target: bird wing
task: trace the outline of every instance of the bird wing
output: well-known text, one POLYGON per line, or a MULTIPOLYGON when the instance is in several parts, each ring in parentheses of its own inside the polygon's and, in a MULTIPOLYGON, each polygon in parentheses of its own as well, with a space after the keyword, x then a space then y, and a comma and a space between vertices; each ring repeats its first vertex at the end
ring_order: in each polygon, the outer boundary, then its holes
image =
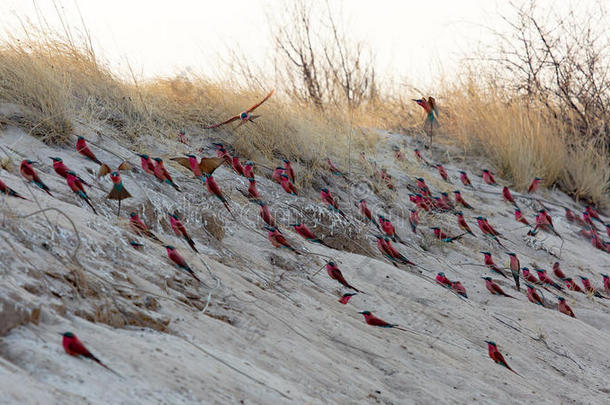
POLYGON ((200 169, 205 173, 209 175, 210 175, 220 166, 225 162, 225 159, 220 157, 203 157, 205 158, 201 158, 201 160, 199 164, 200 169))
POLYGON ((128 162, 124 161, 117 167, 117 171, 126 170, 127 170, 131 169, 131 165, 128 162))
POLYGON ((253 111, 261 105, 271 97, 274 92, 274 90, 271 90, 265 97, 263 100, 249 108, 247 111, 249 113, 253 111))
POLYGON ((175 161, 186 168, 190 170, 191 170, 190 162, 188 158, 184 157, 172 157, 174 158, 170 158, 170 160, 175 161))
POLYGON ((105 176, 111 172, 112 170, 109 166, 103 163, 100 167, 99 171, 98 172, 98 178, 105 176))
POLYGON ((206 129, 211 129, 216 128, 234 121, 240 118, 240 115, 236 115, 223 122, 213 125, 203 127, 206 129))

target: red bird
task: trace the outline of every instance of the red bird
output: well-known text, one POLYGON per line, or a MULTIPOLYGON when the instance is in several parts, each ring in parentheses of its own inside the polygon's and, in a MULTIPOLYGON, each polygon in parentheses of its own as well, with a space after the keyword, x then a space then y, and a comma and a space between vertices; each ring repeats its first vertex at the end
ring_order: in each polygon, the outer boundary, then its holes
POLYGON ((367 324, 373 326, 375 326, 385 328, 395 328, 401 330, 406 330, 402 328, 401 328, 396 324, 391 324, 375 316, 369 311, 360 311, 362 312, 358 312, 363 315, 367 324))
POLYGON ((248 121, 253 122, 260 115, 251 115, 252 112, 270 98, 274 91, 273 90, 267 94, 262 100, 248 109, 224 121, 217 124, 203 127, 206 129, 213 129, 232 122, 237 120, 241 120, 239 124, 234 128, 236 129, 248 121))
POLYGON ((502 195, 504 200, 511 203, 516 206, 516 203, 508 187, 506 186, 504 186, 502 191, 502 195))
POLYGON ((527 288, 527 296, 529 301, 535 304, 539 305, 544 306, 542 299, 535 289, 531 284, 526 284, 527 288))
POLYGON ((421 194, 427 197, 431 197, 431 193, 424 179, 420 177, 416 179, 416 185, 421 192, 421 194))
POLYGON ((380 171, 380 176, 381 180, 385 183, 388 189, 393 190, 394 190, 394 186, 392 182, 392 176, 387 173, 387 169, 386 168, 382 168, 380 171))
POLYGON ((501 353, 498 351, 496 343, 492 341, 485 341, 488 345, 488 349, 489 357, 497 364, 499 364, 505 367, 514 373, 517 374, 507 363, 501 353))
POLYGON ((488 169, 483 169, 482 173, 482 177, 485 183, 489 185, 495 185, 497 184, 493 175, 488 169))
POLYGON ((561 279, 565 279, 566 277, 565 273, 564 273, 560 267, 560 266, 559 262, 555 262, 552 267, 554 275, 558 278, 561 279))
POLYGON ((601 297, 601 295, 591 283, 589 279, 588 278, 583 276, 579 276, 586 292, 589 294, 593 294, 597 297, 601 297))
POLYGON ((98 215, 96 211, 84 189, 83 185, 76 175, 76 173, 72 171, 68 171, 66 180, 68 185, 71 190, 87 203, 96 215, 98 215))
POLYGON ((440 176, 446 181, 450 181, 449 180, 448 174, 446 170, 442 165, 443 164, 437 164, 436 167, 440 176))
POLYGON ((184 130, 180 130, 178 133, 177 137, 179 142, 184 144, 190 146, 189 142, 184 130))
POLYGON ((82 356, 90 359, 94 361, 103 367, 114 373, 115 372, 104 364, 86 348, 82 342, 71 332, 66 332, 61 334, 63 336, 62 343, 64 349, 67 354, 77 357, 82 356))
POLYGON ((451 286, 453 290, 454 291, 459 295, 465 298, 468 298, 465 287, 462 285, 460 281, 455 281, 454 283, 453 281, 451 286))
POLYGON ((399 147, 393 144, 392 149, 393 150, 395 159, 401 161, 405 160, 404 156, 401 151, 399 147))
POLYGON ((460 191, 459 190, 455 190, 454 193, 455 200, 457 204, 461 205, 465 208, 470 209, 474 208, 471 205, 466 202, 462 196, 460 191))
POLYGON ((558 311, 567 315, 571 317, 575 318, 575 316, 572 310, 563 297, 558 297, 558 311))
POLYGON ((356 293, 346 293, 337 301, 344 305, 348 303, 349 301, 356 293))
MULTIPOLYGON (((67 166, 64 164, 62 159, 57 157, 50 157, 53 161, 53 168, 57 174, 64 178, 65 179, 67 179, 68 173, 68 172, 72 170, 67 166)), ((85 181, 79 176, 77 174, 76 176, 81 183, 89 187, 91 187, 92 186, 85 181)))
POLYGON ((566 285, 566 286, 569 290, 577 292, 584 293, 584 292, 574 281, 571 277, 566 277, 565 279, 564 277, 564 281, 566 285))
POLYGON ((228 165, 232 165, 232 159, 230 155, 227 151, 222 143, 214 143, 212 144, 216 146, 217 157, 223 158, 228 165))
POLYGON ((416 264, 410 261, 403 255, 398 252, 391 243, 389 239, 390 238, 385 237, 384 240, 385 245, 387 248, 387 250, 390 254, 393 259, 393 261, 399 261, 403 264, 414 265, 416 264))
POLYGON ((27 199, 19 194, 11 188, 6 185, 1 179, 0 181, 0 192, 1 192, 7 195, 27 200, 27 199))
POLYGON ((456 214, 458 225, 460 229, 461 229, 472 236, 476 237, 469 226, 466 222, 462 212, 458 211, 456 214))
POLYGON ((606 231, 609 238, 610 236, 610 223, 606 224, 605 223, 606 231))
POLYGON ((289 244, 285 238, 281 233, 278 228, 274 227, 266 226, 265 227, 268 231, 268 238, 274 247, 279 248, 286 248, 298 255, 302 254, 299 252, 289 244))
POLYGON ((529 222, 527 220, 523 215, 520 209, 519 208, 515 208, 514 215, 515 215, 515 219, 516 221, 526 225, 529 226, 530 226, 529 222))
POLYGON ((444 200, 439 197, 433 197, 433 204, 436 209, 443 211, 449 211, 453 208, 447 204, 444 200))
POLYGON ((523 267, 522 270, 523 276, 526 281, 530 283, 536 284, 540 284, 539 280, 531 273, 527 267, 523 267))
POLYGON ((48 194, 52 197, 52 195, 48 187, 43 183, 34 169, 32 165, 36 163, 36 162, 29 160, 22 160, 20 167, 20 172, 23 177, 30 182, 34 183, 37 186, 43 190, 48 194))
POLYGON ((145 154, 138 154, 138 155, 141 159, 141 166, 144 171, 144 172, 149 174, 154 175, 155 166, 153 162, 149 156, 145 154))
POLYGON ((412 232, 416 234, 416 229, 418 225, 419 220, 418 211, 415 209, 411 209, 410 212, 409 219, 409 223, 411 227, 412 232))
POLYGON ((431 227, 430 229, 434 231, 435 238, 443 242, 449 243, 459 239, 463 236, 463 234, 456 236, 452 237, 444 233, 440 228, 436 227, 431 227))
POLYGON ((275 227, 276 223, 274 218, 270 212, 267 205, 262 201, 258 200, 255 202, 260 206, 259 211, 259 215, 263 221, 267 224, 272 227, 275 227))
POLYGON ((248 193, 250 198, 255 199, 260 199, 260 196, 256 186, 256 182, 254 178, 248 178, 249 182, 248 193))
POLYGON ((195 246, 194 242, 189 235, 184 224, 180 220, 176 214, 169 213, 171 226, 176 235, 184 237, 188 244, 194 252, 199 253, 195 246))
POLYGON ((460 179, 464 186, 468 186, 472 187, 471 181, 470 180, 466 172, 461 170, 460 171, 460 179))
POLYGON ((81 136, 78 136, 76 147, 77 152, 83 155, 94 162, 100 165, 102 164, 93 153, 87 144, 85 139, 81 136))
POLYGON ((119 171, 115 171, 110 174, 111 181, 113 182, 113 187, 107 196, 106 199, 118 200, 118 209, 117 216, 121 215, 120 214, 120 209, 122 199, 132 198, 131 194, 127 191, 122 182, 122 180, 119 171))
POLYGON ((519 280, 520 264, 519 259, 515 253, 510 252, 506 254, 508 254, 510 258, 510 269, 514 279, 516 286, 517 290, 520 291, 520 278, 519 280))
POLYGON ((139 217, 137 213, 131 211, 130 216, 130 226, 133 231, 139 236, 145 236, 154 240, 158 242, 161 242, 158 237, 151 232, 143 221, 139 217))
POLYGON ((305 224, 297 223, 292 223, 294 224, 290 224, 298 234, 307 240, 311 242, 321 244, 327 246, 324 242, 315 235, 305 224))
POLYGON ((378 218, 380 226, 383 232, 388 236, 395 242, 400 240, 393 225, 390 220, 387 219, 383 216, 378 214, 378 218))
POLYGON ((283 159, 285 171, 293 184, 295 183, 295 176, 294 171, 291 165, 291 162, 287 159, 283 159))
POLYGON ((540 209, 535 219, 536 221, 536 225, 532 233, 536 233, 537 229, 541 229, 545 231, 551 231, 558 236, 560 235, 555 231, 552 221, 552 219, 548 213, 544 209, 540 209))
POLYGON ((378 228, 379 228, 379 226, 372 217, 372 215, 371 211, 367 205, 366 201, 367 200, 361 199, 359 203, 359 207, 361 214, 378 228))
POLYGON ((215 180, 212 175, 210 175, 206 177, 206 184, 207 190, 221 201, 229 213, 231 213, 231 211, 228 203, 226 199, 223 195, 221 190, 218 184, 215 180))
POLYGON ((589 216, 594 219, 598 221, 603 224, 603 222, 600 217, 597 211, 594 206, 590 205, 587 205, 585 209, 589 216))
POLYGON ((162 159, 157 157, 153 159, 156 163, 154 170, 154 174, 157 179, 162 182, 169 184, 178 191, 181 192, 181 190, 174 182, 171 176, 165 167, 162 159))
POLYGON ((413 151, 414 151, 414 155, 417 160, 420 161, 424 161, 424 160, 420 152, 416 147, 413 151))
POLYGON ((437 283, 442 284, 440 285, 451 287, 452 283, 447 277, 446 277, 444 272, 439 272, 438 274, 437 272, 436 279, 437 283))
POLYGON ((601 274, 603 279, 604 290, 606 294, 610 294, 610 277, 606 274, 601 274))
POLYGON ((444 192, 441 192, 441 196, 440 198, 443 203, 451 209, 454 209, 454 206, 449 197, 448 193, 444 192))
POLYGON ((484 256, 484 263, 491 271, 504 277, 504 278, 508 278, 503 272, 494 262, 492 256, 490 252, 480 252, 485 255, 484 256))
POLYGON ((326 265, 326 268, 327 272, 331 279, 335 280, 345 287, 353 290, 357 292, 361 292, 359 290, 352 286, 347 283, 342 274, 342 273, 338 267, 333 261, 329 261, 326 265))
POLYGON ((536 192, 539 186, 541 179, 542 178, 536 177, 532 180, 532 181, 527 191, 528 193, 532 193, 536 192))
POLYGON ((254 163, 250 161, 248 161, 244 166, 244 176, 250 179, 250 178, 254 179, 255 175, 254 174, 254 163))
POLYGON ((334 211, 339 213, 339 214, 345 218, 346 218, 345 214, 338 208, 338 205, 336 201, 330 192, 327 188, 322 188, 320 194, 322 202, 324 202, 330 208, 334 211))
POLYGON ((284 190, 287 193, 293 195, 298 195, 294 185, 290 180, 290 179, 287 174, 282 174, 281 177, 281 186, 284 190))
POLYGON ((345 176, 334 164, 329 157, 328 159, 327 157, 327 162, 330 170, 332 174, 338 176, 343 176, 345 179, 345 176))
POLYGON ((549 285, 559 290, 560 290, 564 289, 560 285, 556 283, 549 277, 544 269, 535 269, 536 272, 540 281, 543 285, 549 285))
POLYGON ((491 294, 494 295, 499 295, 511 298, 516 298, 512 296, 505 293, 498 284, 493 281, 491 277, 480 277, 485 280, 486 287, 491 294))
POLYGON ((163 246, 167 249, 167 253, 170 260, 175 263, 178 267, 184 270, 190 274, 194 279, 200 282, 200 279, 196 276, 194 272, 186 262, 185 260, 172 245, 167 245, 163 246))
POLYGON ((280 184, 281 182, 281 175, 284 174, 285 168, 284 168, 280 166, 276 167, 272 174, 272 180, 277 183, 280 184))
POLYGON ((238 156, 233 156, 232 161, 232 167, 235 172, 240 175, 245 177, 244 168, 240 161, 238 156))

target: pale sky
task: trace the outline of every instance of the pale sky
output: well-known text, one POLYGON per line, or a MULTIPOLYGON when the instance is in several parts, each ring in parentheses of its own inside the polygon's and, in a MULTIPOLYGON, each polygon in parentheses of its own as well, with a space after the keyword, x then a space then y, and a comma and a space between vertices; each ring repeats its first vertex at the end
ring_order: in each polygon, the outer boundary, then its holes
MULTIPOLYGON (((216 74, 221 66, 218 57, 226 54, 227 47, 239 47, 249 59, 259 62, 269 59, 271 47, 270 32, 266 15, 282 10, 287 0, 226 0, 56 0, 72 26, 82 27, 78 10, 92 36, 97 51, 124 73, 127 59, 136 71, 145 77, 176 74, 188 69, 212 75, 216 74)), ((344 15, 349 18, 349 31, 356 38, 366 40, 376 53, 378 71, 427 85, 442 72, 451 75, 455 70, 460 57, 481 40, 490 40, 490 33, 481 26, 498 26, 497 9, 507 6, 505 1, 487 0, 377 0, 330 0, 332 6, 343 7, 344 15)), ((52 0, 1 0, 0 5, 0 23, 6 28, 17 27, 19 18, 37 21, 36 6, 52 25, 58 21, 52 0)))

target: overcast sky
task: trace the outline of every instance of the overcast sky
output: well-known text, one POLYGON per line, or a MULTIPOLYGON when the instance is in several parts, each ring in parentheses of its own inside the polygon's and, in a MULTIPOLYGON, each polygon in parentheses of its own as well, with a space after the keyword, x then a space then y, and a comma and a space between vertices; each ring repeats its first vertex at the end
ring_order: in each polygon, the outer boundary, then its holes
MULTIPOLYGON (((126 59, 140 73, 147 77, 158 75, 172 75, 189 69, 214 75, 220 67, 219 56, 226 55, 227 47, 240 48, 249 59, 260 62, 269 57, 271 44, 267 14, 277 15, 285 6, 287 0, 162 0, 56 0, 71 25, 81 27, 80 14, 92 36, 97 50, 116 67, 124 72, 126 59)), ((449 75, 455 71, 459 58, 481 40, 490 40, 490 32, 482 27, 499 25, 498 10, 506 7, 507 1, 485 0, 377 0, 330 0, 333 6, 342 7, 344 15, 349 19, 350 32, 356 38, 366 40, 374 50, 377 57, 378 71, 428 85, 431 77, 437 77, 441 71, 449 75)), ((0 5, 0 23, 9 29, 17 28, 19 19, 29 19, 36 22, 41 14, 52 24, 57 24, 57 15, 52 0, 1 0, 0 5)))

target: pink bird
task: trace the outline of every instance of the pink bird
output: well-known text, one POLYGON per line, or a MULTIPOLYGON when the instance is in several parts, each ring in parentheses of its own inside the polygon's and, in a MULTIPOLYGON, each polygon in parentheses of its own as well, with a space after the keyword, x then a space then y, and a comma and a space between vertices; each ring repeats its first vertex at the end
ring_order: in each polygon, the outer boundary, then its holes
POLYGON ((221 126, 232 122, 238 120, 240 120, 239 124, 233 129, 235 129, 248 122, 252 122, 261 115, 252 115, 252 112, 256 109, 271 97, 275 90, 271 90, 261 101, 255 104, 248 109, 244 111, 237 115, 233 116, 226 120, 222 122, 212 125, 206 126, 203 128, 210 129, 217 128, 221 126))
POLYGON ((541 181, 541 178, 537 177, 535 177, 532 181, 527 191, 528 193, 532 193, 536 192, 538 188, 541 181))
POLYGON ((518 375, 507 363, 501 353, 498 351, 496 343, 492 341, 484 341, 489 344, 488 345, 488 353, 490 358, 497 364, 499 364, 505 367, 514 373, 518 375))
POLYGON ((277 166, 273 172, 272 177, 272 179, 273 181, 279 184, 281 184, 281 175, 284 174, 285 168, 278 166, 278 168, 277 166))
POLYGON ((571 277, 566 277, 564 280, 565 283, 567 288, 571 291, 580 292, 580 293, 584 293, 584 292, 574 281, 571 277))
POLYGON ((217 157, 223 158, 224 160, 227 164, 232 166, 232 160, 231 156, 227 151, 222 143, 214 143, 212 144, 216 146, 217 157))
POLYGON ((329 261, 326 265, 326 268, 327 272, 331 279, 335 280, 345 287, 353 290, 357 292, 361 292, 359 290, 352 286, 348 284, 342 274, 342 273, 338 267, 333 261, 329 261))
POLYGON ((395 229, 391 221, 387 219, 383 216, 379 214, 378 218, 380 226, 383 232, 388 236, 395 242, 397 241, 401 241, 397 234, 395 229))
POLYGON ((154 170, 154 174, 157 179, 162 182, 169 184, 178 191, 181 192, 181 189, 174 182, 170 174, 164 166, 164 163, 162 159, 157 157, 157 158, 152 159, 156 162, 154 170))
POLYGON ((558 311, 571 317, 575 318, 575 316, 572 310, 563 297, 558 297, 558 311))
POLYGON ((288 176, 290 180, 294 185, 295 182, 295 176, 294 171, 291 165, 291 162, 287 159, 283 159, 285 171, 288 176))
POLYGON ((20 165, 20 172, 23 177, 30 182, 34 183, 37 186, 43 190, 49 195, 52 196, 51 192, 47 185, 43 183, 38 175, 34 169, 32 165, 36 163, 36 162, 29 160, 23 160, 20 165))
POLYGON ((76 357, 83 357, 88 358, 110 371, 116 374, 114 371, 104 364, 85 347, 83 343, 79 340, 77 336, 71 332, 66 332, 61 334, 63 336, 62 343, 65 352, 70 355, 76 357))
POLYGON ((109 193, 106 198, 118 201, 118 209, 117 216, 121 215, 120 214, 121 201, 124 199, 130 198, 132 197, 123 184, 122 179, 118 171, 113 171, 115 172, 110 173, 110 177, 113 184, 113 187, 109 193))
POLYGON ((347 180, 346 176, 337 168, 331 160, 330 158, 327 158, 327 162, 330 170, 333 175, 340 176, 347 180))
POLYGON ((409 223, 411 227, 412 232, 416 234, 416 229, 418 225, 419 220, 418 211, 415 209, 411 209, 410 212, 409 219, 409 223))
POLYGON ((421 192, 421 194, 427 197, 431 197, 431 193, 424 179, 420 177, 416 179, 416 185, 421 192))
POLYGON ((248 161, 244 166, 244 177, 248 178, 248 179, 252 178, 253 179, 255 178, 254 171, 254 163, 250 161, 248 161))
POLYGON ((290 180, 290 179, 287 174, 282 174, 281 177, 281 186, 286 193, 293 195, 298 195, 294 185, 290 180))
POLYGON ((508 187, 506 186, 504 186, 502 191, 502 195, 504 200, 511 203, 516 206, 516 203, 508 187))
POLYGON ((538 278, 543 285, 549 285, 559 290, 560 290, 564 289, 560 285, 556 283, 547 275, 546 270, 542 269, 535 269, 535 270, 537 274, 538 278))
POLYGON ((365 321, 368 325, 380 327, 385 328, 394 328, 400 330, 406 331, 406 329, 400 327, 396 324, 391 324, 375 316, 369 311, 360 311, 362 312, 358 312, 363 315, 365 319, 365 321))
POLYGON ((206 184, 207 190, 221 201, 229 213, 231 213, 231 211, 228 203, 226 199, 223 195, 221 190, 218 184, 215 180, 212 175, 208 175, 206 179, 206 184))
POLYGON ((270 212, 267 205, 262 201, 258 200, 257 203, 260 206, 259 211, 259 215, 263 221, 267 224, 272 227, 276 226, 275 220, 271 213, 270 212))
POLYGON ((178 141, 179 142, 186 145, 190 146, 190 144, 184 130, 180 130, 177 135, 178 141))
POLYGON ((155 166, 152 160, 148 155, 144 154, 138 154, 138 155, 141 159, 141 168, 145 171, 143 172, 147 173, 151 175, 154 175, 155 166))
POLYGON ((504 278, 508 278, 501 269, 497 267, 497 266, 494 262, 492 256, 490 252, 480 252, 485 255, 484 256, 484 263, 491 271, 504 277, 504 278))
POLYGON ((139 236, 145 236, 154 240, 158 242, 161 242, 159 238, 151 232, 147 226, 140 218, 137 213, 131 211, 130 216, 130 226, 133 231, 139 236))
POLYGON ((387 173, 387 169, 383 167, 380 171, 380 177, 382 181, 387 187, 388 189, 393 190, 394 190, 394 186, 392 180, 392 176, 387 173))
POLYGON ((537 229, 540 229, 544 231, 552 231, 555 235, 560 236, 555 230, 552 221, 552 219, 545 209, 541 209, 536 216, 535 220, 536 224, 532 233, 536 233, 537 229))
POLYGON ((414 151, 414 155, 417 160, 421 162, 422 161, 426 162, 425 161, 422 156, 420 152, 416 147, 413 151, 414 151))
POLYGON ((516 221, 528 226, 530 226, 529 222, 527 220, 523 215, 520 209, 518 208, 516 208, 514 212, 515 219, 516 221))
POLYGON ((522 269, 522 273, 525 280, 530 283, 535 284, 540 284, 539 280, 531 273, 527 267, 523 267, 522 269))
POLYGON ((297 223, 292 223, 294 224, 290 224, 298 234, 307 240, 311 242, 321 244, 325 246, 327 246, 324 242, 313 233, 305 224, 297 223))
POLYGON ((446 170, 442 165, 443 164, 437 164, 436 167, 440 176, 446 181, 450 181, 449 180, 448 174, 446 170))
POLYGON ((298 255, 302 254, 299 252, 289 244, 285 238, 281 233, 276 227, 264 226, 268 231, 268 238, 274 247, 279 248, 286 248, 298 255))
POLYGON ((0 182, 0 192, 7 195, 27 200, 27 199, 19 194, 11 188, 6 185, 1 179, 0 182))
POLYGON ((510 252, 506 254, 508 254, 510 258, 510 262, 509 266, 514 279, 517 290, 520 291, 520 281, 519 277, 520 269, 520 262, 516 254, 511 252, 510 252))
POLYGON ((606 224, 605 223, 606 230, 606 234, 607 232, 608 237, 610 237, 610 223, 606 224))
POLYGON ((405 160, 404 156, 402 152, 398 146, 394 145, 392 148, 392 151, 393 149, 395 159, 401 161, 405 160))
POLYGON ((172 245, 167 245, 163 246, 167 249, 167 253, 170 260, 175 263, 178 267, 184 270, 190 274, 194 279, 200 282, 200 279, 196 276, 194 272, 186 262, 185 260, 172 245))
POLYGON ((393 259, 393 261, 399 261, 403 264, 413 265, 414 266, 415 264, 407 259, 404 255, 400 254, 391 243, 389 238, 385 237, 384 240, 385 245, 387 248, 387 250, 390 254, 393 259))
POLYGON ((436 276, 436 279, 437 283, 442 284, 440 285, 451 287, 452 282, 446 277, 444 272, 438 272, 436 276))
POLYGON ((597 297, 602 297, 601 295, 591 283, 589 279, 588 278, 583 276, 579 276, 586 292, 586 293, 591 294, 592 294, 597 297))
POLYGON ((472 236, 476 237, 467 223, 463 214, 461 211, 457 211, 459 212, 456 212, 457 221, 459 228, 472 236))
POLYGON ((464 186, 468 186, 472 187, 471 181, 470 180, 466 172, 461 170, 460 171, 460 179, 464 186))
POLYGON ((195 246, 194 242, 189 235, 184 224, 180 220, 177 215, 170 213, 170 224, 172 228, 176 235, 184 237, 188 244, 194 252, 199 253, 195 246))
POLYGON ((260 199, 260 196, 256 186, 256 182, 254 178, 248 178, 249 182, 248 193, 249 197, 253 199, 260 199))
POLYGON ((66 180, 68 185, 71 190, 87 203, 97 216, 97 213, 89 198, 84 189, 84 186, 73 171, 68 171, 66 180))
POLYGON ((334 211, 339 213, 342 217, 346 218, 345 214, 338 208, 338 205, 336 201, 330 192, 327 188, 322 188, 320 194, 322 202, 326 204, 330 208, 334 211))
POLYGON ((535 304, 539 305, 544 306, 542 299, 535 289, 531 284, 526 284, 527 288, 527 297, 529 301, 535 304))
POLYGON ((495 283, 491 277, 480 277, 485 280, 486 287, 491 294, 494 295, 499 295, 511 298, 516 298, 512 296, 505 293, 497 283, 495 283))
POLYGON ((587 205, 585 209, 588 214, 591 218, 596 220, 600 222, 600 223, 604 223, 603 222, 594 206, 590 205, 587 205))
POLYGON ((233 156, 232 161, 232 167, 235 172, 236 173, 240 175, 245 177, 244 168, 241 163, 238 156, 233 156))
POLYGON ((461 194, 462 193, 458 190, 454 190, 454 195, 456 203, 468 209, 472 209, 473 207, 465 201, 461 194))
POLYGON ((557 278, 562 279, 562 280, 566 278, 566 276, 565 274, 560 267, 560 266, 559 262, 555 262, 552 267, 553 273, 557 278))
POLYGON ((497 184, 493 175, 488 169, 483 169, 482 173, 482 177, 485 183, 489 185, 495 185, 497 184))
POLYGON ((453 202, 449 199, 449 197, 448 193, 444 192, 441 192, 441 195, 440 200, 447 206, 451 209, 455 209, 454 208, 453 202))
POLYGON ((604 290, 606 294, 610 294, 610 277, 606 274, 601 274, 603 279, 603 282, 604 290))
POLYGON ((465 298, 468 298, 465 287, 462 285, 460 281, 455 281, 454 283, 453 281, 451 286, 453 290, 454 291, 459 295, 465 298))
POLYGON ((359 203, 359 209, 361 214, 368 220, 372 223, 380 230, 379 226, 372 217, 372 213, 368 206, 365 199, 361 199, 359 203))
POLYGON ((441 211, 449 211, 453 208, 451 206, 447 204, 444 200, 439 197, 433 197, 433 204, 435 208, 441 211))
MULTIPOLYGON (((67 179, 68 173, 68 172, 72 170, 66 165, 64 164, 62 159, 57 157, 50 157, 53 161, 53 168, 57 174, 64 178, 65 179, 67 179)), ((82 179, 80 176, 76 175, 76 176, 81 183, 89 187, 91 187, 91 185, 82 179)))
POLYGON ((446 243, 450 243, 463 237, 464 234, 459 235, 452 237, 446 234, 438 227, 432 227, 429 229, 433 230, 436 239, 446 243))
POLYGON ((340 303, 346 305, 349 301, 356 293, 345 293, 338 301, 340 303))
POLYGON ((87 144, 85 139, 81 136, 78 136, 77 140, 76 147, 77 152, 83 155, 94 162, 100 165, 102 164, 93 153, 87 144))

